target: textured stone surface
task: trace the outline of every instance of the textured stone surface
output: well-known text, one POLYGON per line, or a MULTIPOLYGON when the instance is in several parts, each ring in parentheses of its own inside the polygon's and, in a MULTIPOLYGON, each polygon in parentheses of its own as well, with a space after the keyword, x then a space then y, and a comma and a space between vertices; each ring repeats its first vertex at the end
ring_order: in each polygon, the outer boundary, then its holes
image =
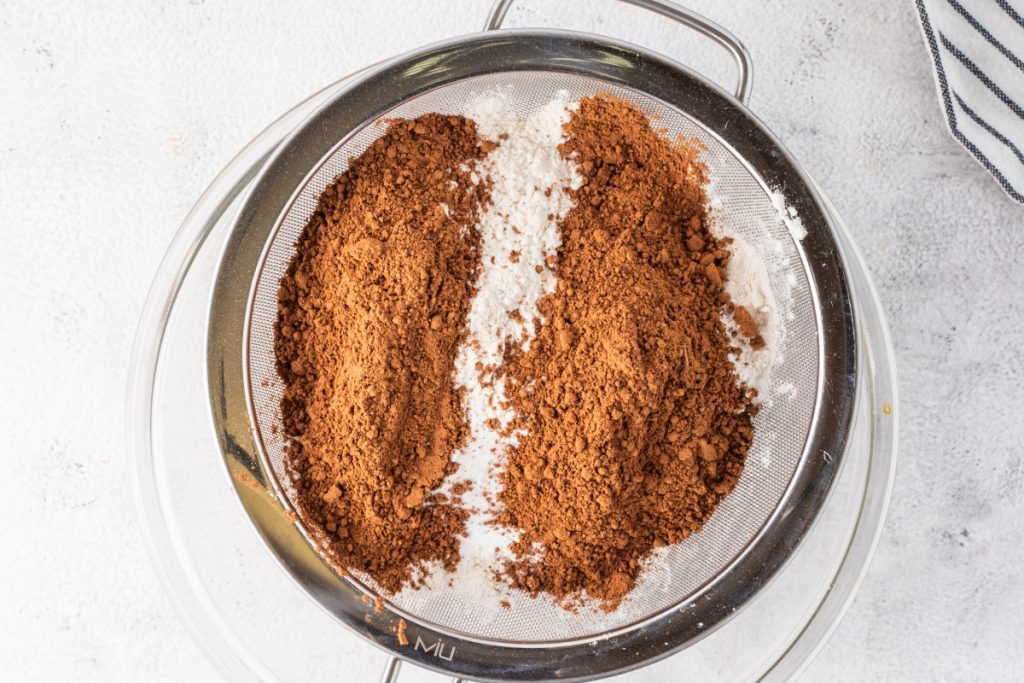
MULTIPOLYGON (((149 681, 214 680, 215 676, 164 597, 131 514, 123 439, 123 391, 132 336, 144 295, 163 251, 192 202, 231 156, 266 124, 302 97, 357 67, 444 37, 478 29, 485 3, 460 0, 432 10, 433 3, 244 2, 48 3, 0 1, 0 310, 0 428, 7 437, 0 462, 0 496, 12 513, 0 534, 0 660, 6 680, 149 681)), ((757 66, 752 108, 775 130, 833 198, 862 246, 889 314, 899 362, 902 395, 901 458, 894 503, 876 560, 850 612, 806 674, 808 680, 1011 680, 1022 669, 1024 529, 1023 374, 1024 357, 1024 209, 1013 204, 943 129, 928 63, 909 0, 845 2, 702 0, 692 3, 746 39, 757 66)), ((732 77, 722 56, 660 20, 604 1, 571 26, 622 36, 681 57, 723 79, 732 77)), ((384 656, 351 640, 337 645, 351 650, 352 680, 372 679, 384 656)), ((569 22, 565 9, 511 13, 515 24, 569 22)), ((671 680, 671 667, 660 666, 657 680, 671 680)))

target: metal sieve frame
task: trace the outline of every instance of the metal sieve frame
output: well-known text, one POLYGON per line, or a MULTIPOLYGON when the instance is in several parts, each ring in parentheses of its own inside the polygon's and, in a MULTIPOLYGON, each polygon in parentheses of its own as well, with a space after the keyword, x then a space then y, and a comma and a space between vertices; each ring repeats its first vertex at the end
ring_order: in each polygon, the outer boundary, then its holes
POLYGON ((655 615, 638 627, 592 640, 546 648, 503 645, 461 637, 409 620, 409 639, 424 646, 399 647, 393 631, 400 615, 389 610, 367 624, 362 592, 333 572, 307 543, 274 495, 245 497, 242 503, 267 545, 302 588, 343 623, 392 654, 429 668, 479 680, 587 679, 626 670, 655 660, 712 632, 762 588, 781 567, 809 528, 828 493, 843 459, 857 387, 853 310, 842 261, 833 238, 834 222, 809 179, 772 134, 736 99, 681 65, 627 43, 577 32, 518 30, 468 36, 430 46, 377 67, 345 89, 305 121, 279 147, 254 183, 225 246, 212 296, 208 332, 208 372, 215 427, 226 458, 243 464, 266 489, 274 483, 251 427, 243 353, 249 290, 268 238, 295 189, 320 159, 353 129, 410 96, 462 78, 509 70, 545 70, 592 76, 638 90, 675 106, 716 132, 749 165, 753 174, 775 187, 784 188, 789 202, 797 208, 809 233, 801 247, 819 315, 819 401, 801 466, 773 517, 743 553, 693 600, 655 615))

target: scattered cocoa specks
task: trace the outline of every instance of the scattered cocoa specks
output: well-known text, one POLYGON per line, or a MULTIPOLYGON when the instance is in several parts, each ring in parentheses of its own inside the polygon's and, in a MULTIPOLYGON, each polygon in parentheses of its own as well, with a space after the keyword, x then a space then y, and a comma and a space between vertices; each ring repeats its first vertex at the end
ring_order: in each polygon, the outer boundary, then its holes
POLYGON ((400 618, 396 630, 396 634, 400 645, 404 647, 410 643, 406 634, 408 625, 406 621, 400 618))

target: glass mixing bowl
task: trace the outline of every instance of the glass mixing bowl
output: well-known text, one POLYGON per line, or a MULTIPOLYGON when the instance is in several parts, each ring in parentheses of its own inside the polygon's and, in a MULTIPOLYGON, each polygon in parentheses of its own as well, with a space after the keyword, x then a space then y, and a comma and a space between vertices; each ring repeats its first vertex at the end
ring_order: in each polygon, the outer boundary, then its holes
MULTIPOLYGON (((236 486, 244 496, 273 496, 241 471, 227 471, 210 423, 205 355, 208 304, 219 255, 244 193, 277 144, 307 115, 344 86, 344 79, 296 106, 252 141, 222 172, 198 201, 169 247, 146 302, 133 352, 127 419, 132 480, 139 514, 153 561, 177 609, 201 647, 228 679, 300 681, 373 679, 384 657, 354 657, 359 648, 371 649, 295 585, 262 543, 238 501, 236 486)), ((896 395, 893 354, 883 313, 860 254, 833 207, 829 204, 852 290, 861 356, 858 384, 864 387, 855 409, 852 442, 834 490, 809 535, 773 581, 735 617, 709 636, 668 658, 615 678, 622 681, 701 680, 710 681, 787 680, 798 674, 827 639, 852 600, 875 549, 890 496, 895 467, 896 395)), ((409 670, 402 680, 441 680, 438 674, 409 670)))

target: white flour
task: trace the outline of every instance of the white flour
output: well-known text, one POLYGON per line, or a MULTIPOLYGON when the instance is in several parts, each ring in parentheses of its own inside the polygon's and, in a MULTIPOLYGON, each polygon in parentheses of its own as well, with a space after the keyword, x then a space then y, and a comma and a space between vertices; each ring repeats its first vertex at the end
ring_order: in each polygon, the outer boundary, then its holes
POLYGON ((760 334, 765 344, 763 348, 755 350, 738 333, 738 327, 729 315, 725 317, 727 327, 735 340, 740 341, 740 352, 732 357, 740 381, 748 386, 757 390, 760 397, 767 396, 770 385, 770 374, 776 359, 775 354, 779 341, 779 326, 776 301, 771 289, 767 266, 752 246, 741 237, 734 235, 732 244, 728 246, 732 252, 726 271, 725 289, 734 303, 745 307, 758 325, 760 334))
POLYGON ((772 203, 777 213, 779 220, 786 225, 794 239, 798 241, 803 239, 807 233, 795 208, 786 204, 785 198, 781 193, 776 191, 770 194, 772 203))
MULTIPOLYGON (((783 194, 777 191, 769 191, 769 197, 776 214, 763 224, 732 225, 722 199, 712 181, 708 188, 708 207, 713 219, 713 230, 718 236, 732 238, 732 257, 727 268, 725 288, 734 303, 746 307, 758 325, 766 346, 755 351, 741 334, 732 316, 723 315, 723 320, 739 351, 731 356, 740 382, 757 390, 759 403, 768 408, 777 400, 792 402, 798 397, 796 385, 772 377, 773 371, 785 362, 783 351, 787 345, 788 324, 795 320, 793 292, 798 285, 789 240, 801 241, 807 234, 795 208, 788 205, 783 194), (753 239, 757 240, 758 249, 737 233, 740 227, 753 239), (779 225, 785 226, 788 236, 779 235, 779 225)), ((757 462, 764 469, 772 468, 775 459, 774 450, 781 437, 771 422, 763 422, 758 426, 754 446, 748 454, 748 463, 757 462)))
POLYGON ((481 137, 499 144, 477 167, 477 174, 491 183, 490 204, 483 209, 477 226, 481 234, 482 265, 467 321, 468 336, 455 361, 456 386, 464 390, 463 405, 470 432, 466 445, 452 457, 459 470, 447 480, 442 490, 449 490, 453 483, 469 480, 473 486, 461 497, 470 517, 460 551, 462 558, 455 580, 479 583, 481 575, 489 581, 491 572, 481 571, 506 555, 511 533, 487 524, 500 487, 493 470, 502 464, 505 448, 515 443, 515 435, 501 435, 515 414, 505 406, 504 381, 493 377, 493 370, 501 364, 506 346, 527 347, 534 333, 534 321, 542 318, 537 307, 541 297, 555 290, 556 279, 547 259, 554 256, 561 241, 558 224, 573 206, 565 189, 578 187, 582 181, 573 162, 563 158, 557 148, 563 137, 562 124, 569 119, 568 102, 556 99, 529 118, 519 118, 509 109, 506 97, 493 95, 472 101, 463 113, 477 123, 481 137))
MULTIPOLYGON (((791 293, 798 283, 788 264, 788 248, 781 240, 771 237, 773 231, 770 226, 763 226, 758 237, 764 246, 760 253, 723 219, 723 202, 712 179, 708 187, 708 209, 713 218, 713 231, 717 236, 731 238, 732 257, 727 267, 725 289, 734 303, 748 309, 757 324, 765 345, 762 349, 753 350, 730 315, 723 315, 723 320, 740 352, 732 356, 739 380, 746 385, 757 390, 759 402, 769 402, 775 397, 793 399, 796 392, 792 385, 772 387, 771 370, 785 360, 781 353, 786 333, 786 323, 794 319, 791 293), (770 277, 779 274, 779 291, 773 292, 770 277)), ((795 208, 788 205, 782 192, 772 191, 769 196, 778 221, 784 225, 793 239, 800 242, 807 234, 795 208)))

